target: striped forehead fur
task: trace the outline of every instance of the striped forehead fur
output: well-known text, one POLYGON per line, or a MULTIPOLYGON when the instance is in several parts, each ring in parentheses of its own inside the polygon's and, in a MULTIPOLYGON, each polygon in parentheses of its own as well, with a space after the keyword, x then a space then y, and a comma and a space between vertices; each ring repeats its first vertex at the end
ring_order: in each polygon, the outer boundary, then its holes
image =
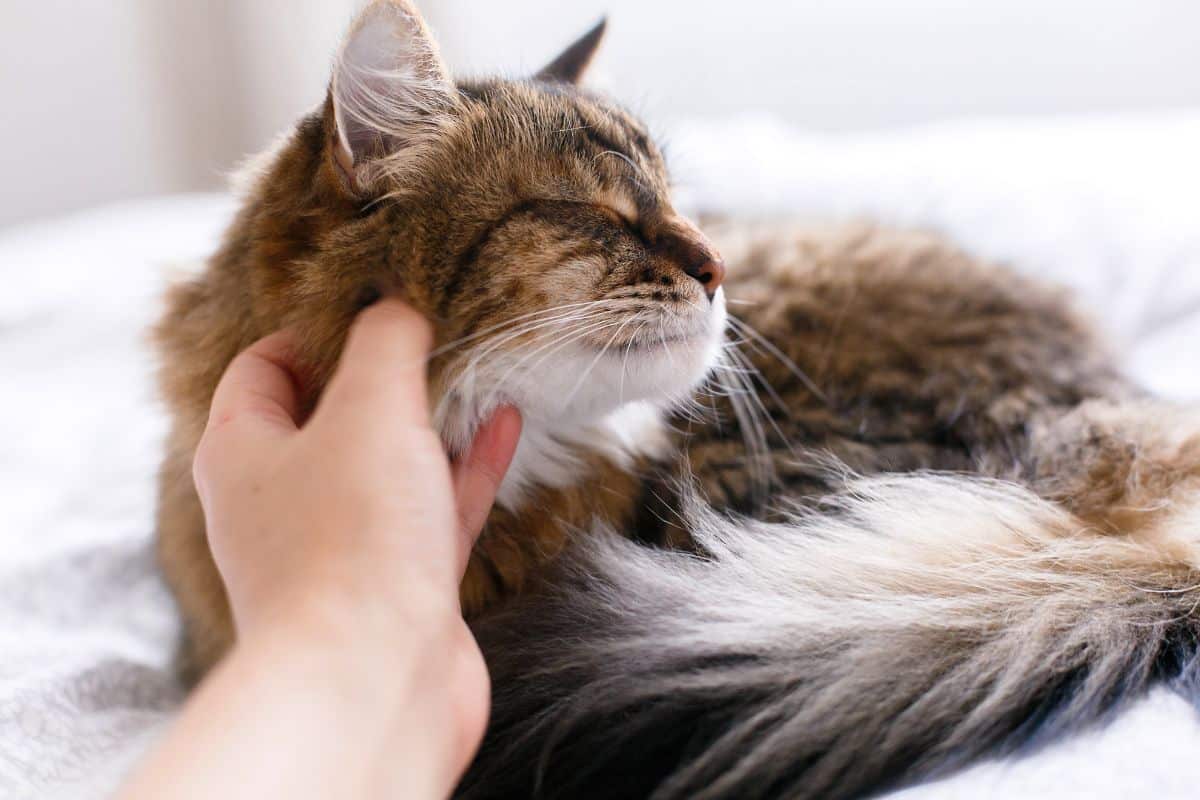
POLYGON ((579 92, 537 82, 514 81, 463 82, 428 113, 418 114, 421 124, 416 130, 396 128, 392 114, 375 129, 380 139, 405 144, 377 159, 374 167, 390 195, 403 196, 421 188, 428 179, 457 175, 477 185, 500 179, 500 185, 525 182, 539 192, 587 202, 603 191, 613 193, 633 212, 657 206, 669 192, 665 162, 644 129, 629 116, 611 104, 579 92), (567 163, 574 165, 569 174, 562 171, 567 163))

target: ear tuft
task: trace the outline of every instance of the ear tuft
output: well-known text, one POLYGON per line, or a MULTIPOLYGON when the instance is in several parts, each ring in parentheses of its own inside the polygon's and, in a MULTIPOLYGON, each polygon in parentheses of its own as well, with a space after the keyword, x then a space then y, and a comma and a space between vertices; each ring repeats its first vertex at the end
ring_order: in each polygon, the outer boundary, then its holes
POLYGON ((537 73, 536 79, 546 81, 578 84, 594 58, 604 37, 607 26, 607 18, 603 18, 595 26, 571 45, 549 64, 537 73))
POLYGON ((334 159, 353 185, 358 184, 357 173, 363 165, 413 145, 422 137, 429 134, 437 118, 452 102, 453 86, 434 41, 420 15, 408 0, 376 0, 367 6, 355 22, 337 59, 330 90, 336 134, 334 159))

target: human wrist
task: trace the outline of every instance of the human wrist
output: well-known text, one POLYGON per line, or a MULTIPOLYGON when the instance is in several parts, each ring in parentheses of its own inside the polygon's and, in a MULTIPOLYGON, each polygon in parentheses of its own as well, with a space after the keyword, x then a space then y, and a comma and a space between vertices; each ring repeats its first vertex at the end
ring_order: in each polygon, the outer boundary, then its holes
POLYGON ((287 565, 276 575, 253 576, 258 579, 230 584, 230 596, 239 638, 244 639, 262 630, 285 629, 350 645, 346 640, 391 642, 435 635, 443 628, 462 619, 455 580, 422 563, 408 565, 392 554, 368 559, 362 551, 380 549, 359 545, 353 553, 326 554, 299 565, 287 565))
POLYGON ((459 776, 451 741, 438 735, 436 708, 424 700, 418 654, 359 635, 359 630, 330 630, 327 618, 295 616, 238 641, 229 658, 212 677, 246 698, 244 702, 265 710, 277 738, 317 731, 329 742, 320 757, 341 764, 355 781, 346 787, 350 796, 446 797, 459 776))
POLYGON ((255 615, 251 624, 239 629, 239 641, 252 641, 259 639, 300 652, 325 655, 352 663, 363 672, 362 679, 370 679, 373 670, 392 676, 404 675, 416 669, 420 658, 448 638, 446 630, 462 619, 457 616, 457 608, 433 599, 429 593, 412 591, 402 600, 363 590, 345 590, 341 588, 315 587, 295 598, 281 597, 255 615))
POLYGON ((453 596, 446 602, 443 591, 423 586, 416 579, 403 582, 407 588, 403 597, 384 597, 383 593, 351 592, 316 587, 294 602, 283 604, 285 610, 259 617, 254 628, 239 634, 239 648, 259 656, 293 664, 292 671, 346 698, 349 702, 367 704, 364 713, 391 720, 394 730, 421 731, 420 742, 405 745, 406 751, 422 750, 428 763, 453 771, 453 780, 477 746, 487 715, 489 686, 482 658, 453 596))

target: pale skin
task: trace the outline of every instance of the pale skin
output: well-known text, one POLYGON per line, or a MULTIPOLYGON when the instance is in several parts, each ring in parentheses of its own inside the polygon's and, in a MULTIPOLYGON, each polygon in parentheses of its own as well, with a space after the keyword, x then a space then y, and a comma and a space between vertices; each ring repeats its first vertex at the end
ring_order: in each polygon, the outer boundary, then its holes
POLYGON ((469 452, 452 464, 430 424, 425 369, 431 342, 430 327, 416 312, 396 300, 384 300, 363 313, 354 325, 337 371, 310 419, 299 419, 299 376, 291 358, 292 338, 286 330, 257 343, 231 363, 216 392, 194 470, 215 560, 225 581, 239 636, 235 648, 190 698, 170 731, 130 777, 121 798, 403 797, 436 798, 449 796, 480 742, 488 713, 489 682, 481 654, 460 614, 457 586, 519 438, 521 421, 515 409, 503 408, 482 426, 469 452))

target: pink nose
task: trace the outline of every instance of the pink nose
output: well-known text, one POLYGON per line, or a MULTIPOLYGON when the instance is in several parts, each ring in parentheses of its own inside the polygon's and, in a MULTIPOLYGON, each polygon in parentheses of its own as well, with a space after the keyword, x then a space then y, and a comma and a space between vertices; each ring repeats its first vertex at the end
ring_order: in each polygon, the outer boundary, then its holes
POLYGON ((712 299, 719 287, 723 284, 726 274, 726 270, 723 260, 718 256, 704 261, 695 267, 690 266, 684 269, 688 275, 702 284, 708 297, 712 299))
POLYGON ((653 233, 652 240, 655 249, 677 263, 686 274, 700 283, 711 301, 725 280, 726 272, 725 264, 714 246, 692 222, 678 215, 673 215, 663 221, 653 233))

